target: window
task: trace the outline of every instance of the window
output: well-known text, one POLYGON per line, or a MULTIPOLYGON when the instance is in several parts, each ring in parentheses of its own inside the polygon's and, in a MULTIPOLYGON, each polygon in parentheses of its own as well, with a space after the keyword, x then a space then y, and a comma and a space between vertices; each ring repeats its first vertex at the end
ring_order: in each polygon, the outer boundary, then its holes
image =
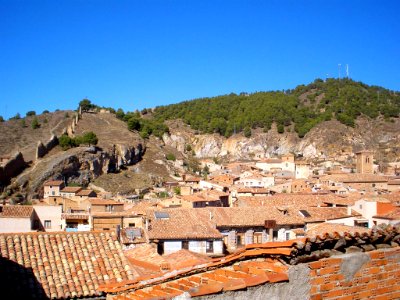
POLYGON ((51 220, 45 220, 44 223, 44 228, 46 229, 50 229, 51 227, 51 220))
POLYGON ((114 211, 114 205, 106 205, 106 210, 107 212, 111 212, 114 211))
POLYGON ((285 235, 286 233, 286 240, 290 240, 290 232, 286 232, 285 235))
POLYGON ((242 246, 243 246, 243 240, 241 235, 237 235, 236 237, 237 247, 242 246))
POLYGON ((135 227, 135 223, 129 223, 129 227, 135 227))
POLYGON ((55 195, 55 191, 52 191, 52 195, 54 196, 55 195))
POLYGON ((206 244, 206 253, 213 253, 213 241, 207 241, 206 244))
POLYGON ((182 241, 182 249, 184 249, 188 250, 189 248, 189 241, 182 241))

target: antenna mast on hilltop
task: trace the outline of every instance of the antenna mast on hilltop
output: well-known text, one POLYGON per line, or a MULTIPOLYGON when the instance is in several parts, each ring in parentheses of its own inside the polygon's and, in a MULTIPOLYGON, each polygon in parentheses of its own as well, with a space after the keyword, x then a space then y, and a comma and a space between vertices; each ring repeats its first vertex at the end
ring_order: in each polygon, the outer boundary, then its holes
POLYGON ((341 74, 341 63, 338 64, 339 80, 340 80, 341 74))
POLYGON ((346 66, 346 77, 349 78, 349 67, 347 63, 346 66))

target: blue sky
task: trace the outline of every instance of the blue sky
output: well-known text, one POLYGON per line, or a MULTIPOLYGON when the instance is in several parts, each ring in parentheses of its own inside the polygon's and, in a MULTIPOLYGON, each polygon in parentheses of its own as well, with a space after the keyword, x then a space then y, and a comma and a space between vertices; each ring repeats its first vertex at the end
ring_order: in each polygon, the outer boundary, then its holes
POLYGON ((341 74, 345 74, 345 65, 349 64, 350 77, 356 80, 400 91, 400 1, 244 1, 200 0, 126 1, 40 0, 36 1, 0 0, 0 115, 6 118, 32 110, 40 113, 44 110, 75 109, 79 101, 86 97, 96 104, 132 111, 196 98, 223 94, 286 89, 311 82, 316 78, 338 77, 338 64, 342 63, 341 74))

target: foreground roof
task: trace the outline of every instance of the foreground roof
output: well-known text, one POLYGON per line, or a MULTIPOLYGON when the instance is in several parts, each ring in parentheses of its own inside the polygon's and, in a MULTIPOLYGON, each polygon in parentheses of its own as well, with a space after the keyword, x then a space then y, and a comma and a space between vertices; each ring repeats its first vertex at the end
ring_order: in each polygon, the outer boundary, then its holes
POLYGON ((1 277, 7 276, 13 280, 14 286, 4 286, 4 281, 0 282, 1 291, 7 295, 7 291, 12 295, 16 290, 16 286, 28 294, 32 298, 50 298, 54 299, 98 296, 103 293, 98 290, 99 285, 133 279, 132 273, 127 261, 122 252, 121 247, 113 233, 105 232, 89 232, 75 233, 58 232, 54 233, 28 233, 0 234, 0 270, 1 277))
MULTIPOLYGON (((236 295, 229 292, 240 290, 248 290, 252 287, 269 283, 282 282, 292 280, 288 275, 290 266, 305 263, 306 269, 317 274, 314 270, 321 266, 341 259, 333 258, 328 260, 317 261, 334 256, 359 252, 371 252, 370 257, 381 257, 386 258, 384 254, 372 250, 377 250, 394 247, 394 254, 398 255, 400 236, 400 227, 387 226, 386 228, 376 228, 367 232, 341 232, 333 231, 312 237, 282 242, 273 242, 262 244, 253 244, 228 256, 195 266, 149 276, 139 277, 134 280, 113 284, 106 284, 99 288, 108 293, 108 298, 113 300, 120 299, 169 299, 184 294, 184 299, 228 292, 226 298, 236 295)), ((315 278, 316 281, 322 281, 320 288, 325 288, 324 278, 333 282, 332 284, 339 283, 338 278, 328 277, 336 269, 328 266, 324 272, 327 276, 323 278, 315 278)), ((367 280, 377 280, 375 276, 379 276, 380 266, 373 265, 370 269, 371 273, 362 275, 363 277, 373 273, 367 280)), ((294 275, 294 280, 299 280, 298 275, 294 275)), ((397 266, 391 263, 391 270, 397 266)), ((349 285, 346 278, 342 282, 349 285)), ((319 297, 314 299, 323 299, 319 293, 319 297)))

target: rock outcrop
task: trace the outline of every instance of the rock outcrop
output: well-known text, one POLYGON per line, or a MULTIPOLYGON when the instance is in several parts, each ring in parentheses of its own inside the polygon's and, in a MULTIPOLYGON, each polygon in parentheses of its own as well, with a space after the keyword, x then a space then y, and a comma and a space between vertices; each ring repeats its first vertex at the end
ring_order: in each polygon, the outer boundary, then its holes
POLYGON ((0 167, 0 187, 3 187, 7 185, 10 181, 12 177, 16 176, 22 172, 27 165, 25 161, 21 152, 17 152, 5 163, 1 166, 0 167))
POLYGON ((393 122, 387 122, 383 120, 375 120, 360 118, 354 128, 348 127, 335 120, 322 123, 313 128, 304 138, 299 138, 292 128, 286 128, 286 132, 279 134, 274 125, 267 133, 259 129, 252 130, 252 135, 249 139, 239 133, 228 138, 215 134, 198 134, 193 130, 181 123, 176 122, 170 126, 170 134, 162 136, 164 143, 181 151, 185 149, 185 145, 190 144, 198 158, 217 157, 225 157, 231 160, 260 158, 284 154, 289 152, 300 154, 309 159, 329 156, 336 157, 345 153, 357 152, 362 149, 370 149, 378 152, 382 149, 400 149, 400 119, 393 122))
POLYGON ((75 148, 49 156, 47 156, 37 162, 34 167, 27 170, 16 178, 13 187, 23 191, 30 195, 37 194, 41 195, 41 187, 45 181, 52 178, 65 180, 83 185, 88 184, 102 174, 116 172, 125 167, 133 164, 141 160, 144 152, 144 148, 141 144, 134 146, 120 145, 114 146, 114 151, 102 151, 95 147, 79 147, 75 148))

